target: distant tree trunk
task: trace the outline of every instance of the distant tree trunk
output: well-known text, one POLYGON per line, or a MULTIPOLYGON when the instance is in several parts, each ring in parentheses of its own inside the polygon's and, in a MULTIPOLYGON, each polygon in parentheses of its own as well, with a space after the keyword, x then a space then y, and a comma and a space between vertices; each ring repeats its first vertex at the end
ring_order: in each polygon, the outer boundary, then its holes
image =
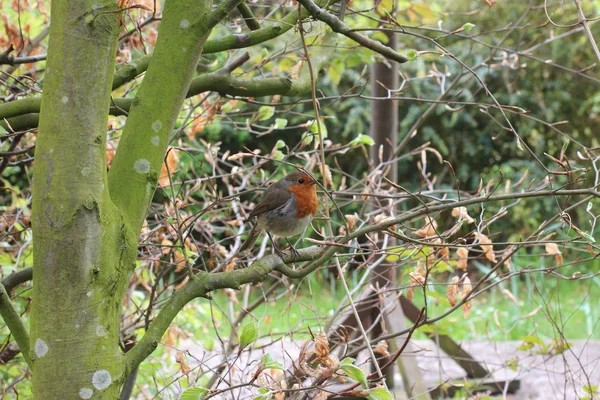
MULTIPOLYGON (((385 161, 390 159, 398 142, 397 128, 398 126, 398 102, 390 99, 376 100, 371 102, 371 114, 372 118, 370 128, 370 135, 375 140, 375 145, 371 147, 371 152, 370 157, 376 166, 379 162, 379 149, 383 145, 383 160, 385 161)), ((371 96, 378 97, 387 97, 389 93, 387 89, 397 89, 399 86, 398 63, 389 60, 387 63, 376 63, 371 66, 371 96)), ((396 182, 398 177, 398 173, 396 165, 392 163, 391 169, 386 176, 391 180, 396 182)), ((388 32, 389 41, 388 44, 394 51, 397 47, 397 36, 388 32)))
MULTIPOLYGON (((370 129, 370 134, 375 142, 370 151, 371 162, 375 165, 379 164, 380 152, 382 156, 382 161, 386 161, 393 157, 394 149, 397 145, 398 107, 397 101, 389 99, 377 100, 371 102, 371 113, 372 117, 370 129)), ((372 64, 371 69, 371 97, 386 97, 390 95, 388 89, 397 89, 399 85, 398 72, 398 64, 394 62, 372 64)), ((383 261, 373 272, 371 280, 375 286, 383 287, 393 281, 393 264, 383 261)), ((388 166, 389 170, 386 176, 395 183, 398 177, 397 166, 393 163, 388 166)), ((394 367, 392 364, 385 372, 388 386, 394 387, 394 367)), ((397 47, 397 38, 395 34, 387 32, 389 40, 388 44, 394 51, 397 47)), ((373 329, 373 337, 378 337, 383 333, 381 322, 373 329)), ((379 308, 373 307, 371 321, 376 321, 380 312, 379 308)))

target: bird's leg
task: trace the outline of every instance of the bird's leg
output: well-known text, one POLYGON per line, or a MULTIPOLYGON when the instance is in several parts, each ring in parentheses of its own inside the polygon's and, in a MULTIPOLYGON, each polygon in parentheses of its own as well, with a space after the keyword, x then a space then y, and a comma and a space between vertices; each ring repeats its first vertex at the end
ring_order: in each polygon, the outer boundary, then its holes
POLYGON ((286 238, 286 240, 288 243, 290 247, 290 251, 293 257, 293 262, 295 262, 297 257, 298 259, 300 256, 298 252, 288 238, 286 238))
POLYGON ((279 256, 281 260, 285 263, 284 255, 278 248, 271 234, 267 230, 267 233, 270 239, 273 246, 273 248, 276 254, 279 256))

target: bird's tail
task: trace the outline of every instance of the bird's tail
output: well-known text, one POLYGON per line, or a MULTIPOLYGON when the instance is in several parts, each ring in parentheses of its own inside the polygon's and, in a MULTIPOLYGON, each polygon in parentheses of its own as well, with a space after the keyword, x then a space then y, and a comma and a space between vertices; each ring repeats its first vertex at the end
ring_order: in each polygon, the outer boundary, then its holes
POLYGON ((261 234, 262 230, 257 228, 257 225, 253 226, 253 227, 249 233, 248 237, 244 243, 242 245, 238 251, 239 252, 243 252, 249 249, 253 248, 258 238, 261 234))

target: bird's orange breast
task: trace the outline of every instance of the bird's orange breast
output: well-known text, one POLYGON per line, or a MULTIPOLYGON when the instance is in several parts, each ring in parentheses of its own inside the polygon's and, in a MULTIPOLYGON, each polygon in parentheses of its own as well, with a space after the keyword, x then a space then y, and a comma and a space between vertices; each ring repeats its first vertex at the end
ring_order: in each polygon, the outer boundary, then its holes
POLYGON ((296 218, 303 218, 310 214, 314 216, 318 209, 318 199, 316 193, 316 185, 293 185, 287 189, 294 194, 296 198, 296 205, 297 211, 296 218))

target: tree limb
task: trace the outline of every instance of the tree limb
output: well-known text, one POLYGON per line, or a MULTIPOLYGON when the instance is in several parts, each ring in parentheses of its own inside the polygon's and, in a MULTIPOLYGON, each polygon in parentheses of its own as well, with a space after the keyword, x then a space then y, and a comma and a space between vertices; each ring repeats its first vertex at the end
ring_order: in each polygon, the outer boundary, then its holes
MULTIPOLYGON (((153 352, 172 321, 186 304, 197 297, 206 297, 208 293, 216 289, 229 288, 238 289, 242 284, 262 282, 272 271, 285 262, 293 262, 293 256, 289 254, 284 256, 284 261, 276 254, 265 257, 257 261, 247 268, 231 271, 215 273, 200 272, 181 289, 173 294, 160 311, 142 338, 125 356, 126 368, 131 371, 153 352)), ((308 248, 299 250, 295 261, 306 261, 316 259, 324 250, 316 245, 308 248)))
POLYGON ((254 31, 260 29, 260 24, 249 7, 245 1, 243 1, 236 7, 244 19, 244 21, 249 29, 254 31))
POLYGON ((398 53, 390 48, 377 41, 371 39, 353 30, 338 18, 320 7, 311 0, 298 0, 299 3, 303 5, 314 18, 323 22, 330 26, 333 31, 341 34, 355 41, 361 45, 374 51, 391 60, 393 60, 399 63, 404 63, 408 61, 407 57, 398 53))
POLYGON ((33 267, 28 267, 21 270, 12 273, 3 279, 0 283, 5 289, 9 294, 16 286, 32 279, 33 275, 33 267))
POLYGON ((111 196, 122 212, 133 231, 139 232, 155 189, 172 130, 190 85, 205 43, 213 27, 233 10, 241 0, 226 0, 210 13, 210 1, 204 0, 192 8, 185 2, 167 2, 161 23, 160 30, 152 61, 133 101, 126 124, 108 175, 108 184, 111 196))
POLYGON ((10 298, 4 285, 0 283, 0 314, 4 320, 9 330, 15 339, 19 347, 22 351, 23 356, 30 368, 32 367, 30 356, 29 358, 30 340, 28 331, 19 315, 10 300, 10 298))

